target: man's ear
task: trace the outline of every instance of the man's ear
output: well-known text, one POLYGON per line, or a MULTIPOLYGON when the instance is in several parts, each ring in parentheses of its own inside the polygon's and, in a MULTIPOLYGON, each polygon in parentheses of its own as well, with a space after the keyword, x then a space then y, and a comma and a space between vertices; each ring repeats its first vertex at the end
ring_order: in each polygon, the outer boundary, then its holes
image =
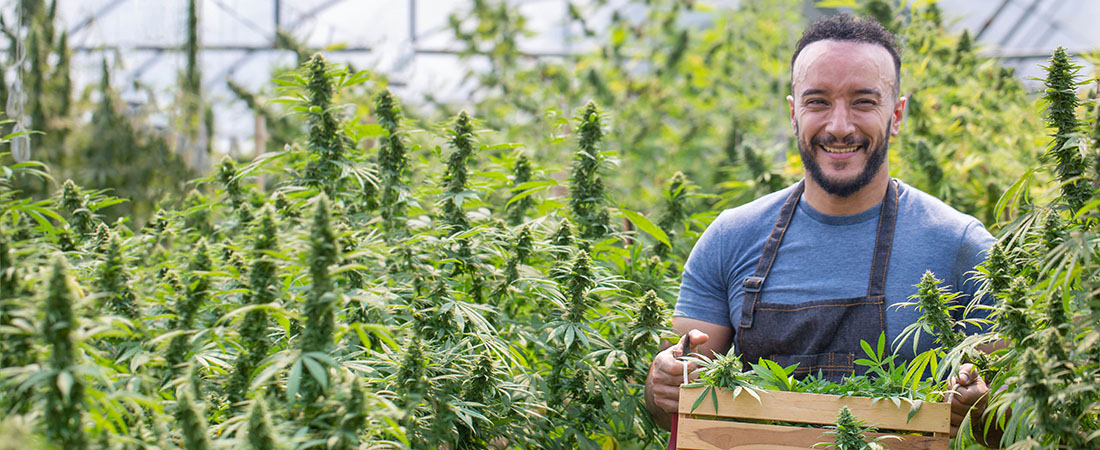
POLYGON ((907 104, 908 97, 903 96, 898 98, 898 99, 894 106, 892 113, 892 124, 890 132, 892 137, 893 136, 899 135, 901 123, 902 122, 907 104))
POLYGON ((790 118, 792 127, 797 127, 796 123, 794 99, 792 95, 788 95, 786 98, 788 102, 789 108, 790 118))

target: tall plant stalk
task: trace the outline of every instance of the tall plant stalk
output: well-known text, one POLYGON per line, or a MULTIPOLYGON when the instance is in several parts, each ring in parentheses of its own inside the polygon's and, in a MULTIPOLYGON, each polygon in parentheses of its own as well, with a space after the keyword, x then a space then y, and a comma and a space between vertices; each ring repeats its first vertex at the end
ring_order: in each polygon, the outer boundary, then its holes
POLYGON ((1047 153, 1048 157, 1056 163, 1055 172, 1061 182, 1061 197, 1073 213, 1077 211, 1091 198, 1091 187, 1086 181, 1078 179, 1086 172, 1086 161, 1082 155, 1079 139, 1080 124, 1075 113, 1079 104, 1076 89, 1080 84, 1074 79, 1080 67, 1071 62, 1064 48, 1059 47, 1054 53, 1047 68, 1048 74, 1044 83, 1046 90, 1043 99, 1045 103, 1045 118, 1049 127, 1054 128, 1053 139, 1047 153))
POLYGON ((580 237, 587 240, 593 240, 606 236, 610 229, 610 218, 606 205, 604 182, 599 173, 601 166, 605 163, 601 150, 601 144, 603 137, 603 123, 596 104, 590 101, 578 117, 578 148, 575 154, 570 187, 571 192, 570 203, 573 218, 578 224, 580 237))
MULTIPOLYGON (((237 357, 233 373, 227 385, 227 393, 230 401, 234 403, 243 401, 246 397, 253 372, 267 355, 272 344, 267 336, 268 314, 265 310, 257 309, 246 313, 239 330, 241 338, 241 352, 237 357)), ((276 272, 277 267, 266 253, 277 249, 277 228, 274 218, 274 212, 270 206, 266 206, 261 210, 259 227, 252 253, 253 262, 249 274, 247 303, 256 306, 264 305, 275 301, 279 294, 279 286, 276 272)))
POLYGON ((41 328, 45 343, 50 349, 50 356, 47 365, 50 375, 46 384, 47 395, 43 417, 43 429, 48 440, 61 448, 78 450, 88 448, 83 426, 85 385, 82 374, 76 370, 77 366, 76 352, 77 346, 73 334, 79 327, 74 310, 74 295, 68 273, 68 265, 63 257, 57 256, 53 258, 46 298, 42 310, 44 317, 41 328))

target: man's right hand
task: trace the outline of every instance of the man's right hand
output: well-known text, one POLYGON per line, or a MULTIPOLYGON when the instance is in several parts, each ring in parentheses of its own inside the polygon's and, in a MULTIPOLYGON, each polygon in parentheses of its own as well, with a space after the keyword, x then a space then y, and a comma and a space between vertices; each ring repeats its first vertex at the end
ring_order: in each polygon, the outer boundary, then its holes
MULTIPOLYGON (((709 335, 697 329, 692 329, 682 337, 679 343, 668 347, 657 354, 651 367, 646 382, 646 399, 647 407, 658 425, 666 429, 670 429, 672 417, 677 414, 679 399, 679 389, 684 380, 684 366, 680 359, 683 355, 684 340, 688 339, 690 343, 690 352, 696 352, 699 346, 709 341, 709 335)), ((689 380, 697 378, 697 374, 692 374, 698 366, 695 362, 689 362, 687 368, 689 375, 689 380)))

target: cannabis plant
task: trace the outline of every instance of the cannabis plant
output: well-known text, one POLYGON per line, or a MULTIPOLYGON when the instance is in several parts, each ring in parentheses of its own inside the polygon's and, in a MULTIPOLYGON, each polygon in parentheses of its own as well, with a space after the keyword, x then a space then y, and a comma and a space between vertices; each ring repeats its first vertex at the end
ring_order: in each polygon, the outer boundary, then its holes
MULTIPOLYGON (((267 357, 271 344, 267 337, 268 313, 262 309, 252 309, 247 312, 240 326, 241 345, 232 376, 226 387, 227 393, 231 402, 236 403, 244 400, 254 371, 262 360, 267 357)), ((275 250, 277 245, 277 229, 272 208, 268 206, 261 210, 259 227, 252 254, 253 262, 249 272, 247 304, 254 306, 264 306, 276 300, 279 295, 279 286, 276 272, 277 268, 268 253, 275 250)))
POLYGON ((105 298, 105 304, 108 310, 132 320, 137 318, 139 313, 136 296, 129 286, 129 281, 121 242, 116 234, 110 233, 103 263, 99 267, 97 271, 97 287, 105 298))
POLYGON ((606 205, 604 182, 599 172, 606 160, 601 150, 604 125, 596 104, 590 101, 576 119, 578 123, 578 146, 574 159, 572 172, 570 206, 573 220, 579 225, 581 238, 591 240, 606 236, 610 230, 610 217, 606 205))
POLYGON ((1086 161, 1081 152, 1082 139, 1078 134, 1080 126, 1077 116, 1078 99, 1076 89, 1081 84, 1074 80, 1079 68, 1071 62, 1064 48, 1058 47, 1052 57, 1048 69, 1048 76, 1045 81, 1046 90, 1043 100, 1047 124, 1055 130, 1047 155, 1056 163, 1055 171, 1061 183, 1061 196, 1073 213, 1077 211, 1091 198, 1091 186, 1084 180, 1077 179, 1086 173, 1086 161))
POLYGON ((78 328, 77 318, 74 312, 74 295, 67 262, 62 256, 55 256, 52 263, 46 297, 42 307, 43 318, 41 328, 45 343, 50 348, 49 359, 46 365, 48 369, 45 385, 47 390, 42 428, 46 437, 61 448, 72 449, 83 449, 87 447, 87 440, 83 429, 84 401, 85 385, 82 374, 77 369, 76 343, 73 334, 78 328))
POLYGON ((527 212, 534 204, 534 199, 530 198, 533 191, 523 191, 528 188, 525 184, 531 181, 532 173, 532 169, 531 164, 526 155, 521 154, 517 157, 513 167, 512 178, 512 187, 513 195, 509 200, 506 206, 508 210, 508 220, 511 225, 520 225, 526 218, 527 212))
POLYGON ((186 388, 180 390, 177 406, 176 416, 182 438, 182 448, 189 450, 208 450, 212 448, 205 420, 190 389, 186 388))
POLYGON ((875 427, 869 426, 862 420, 855 417, 847 407, 842 407, 839 413, 836 424, 825 427, 831 430, 824 433, 834 437, 834 443, 816 443, 814 447, 822 446, 828 448, 834 448, 838 450, 874 450, 884 448, 878 442, 888 438, 901 439, 895 436, 881 436, 870 440, 865 434, 876 432, 875 427))
POLYGON ((176 369, 185 359, 188 352, 191 329, 194 325, 198 311, 208 299, 211 282, 208 272, 213 268, 212 261, 209 255, 209 249, 205 238, 200 238, 188 267, 188 284, 179 293, 173 323, 173 328, 183 333, 174 337, 170 342, 166 357, 166 361, 171 374, 179 373, 176 369))
POLYGON ((403 118, 400 106, 393 94, 386 88, 377 95, 375 103, 376 112, 379 122, 386 130, 386 135, 382 137, 378 154, 379 177, 382 185, 380 204, 382 208, 381 213, 389 237, 404 230, 405 213, 409 194, 407 185, 409 148, 401 125, 403 118))
POLYGON ((339 260, 339 253, 330 223, 329 204, 328 197, 323 194, 317 198, 310 238, 309 269, 312 284, 303 309, 306 321, 301 343, 302 363, 310 367, 310 376, 302 380, 301 400, 311 411, 325 394, 330 380, 326 355, 333 343, 335 312, 339 302, 339 293, 334 290, 334 284, 330 274, 331 267, 339 260), (326 367, 319 371, 316 367, 326 367))
POLYGON ((242 442, 247 449, 252 450, 275 450, 280 448, 269 412, 262 392, 254 396, 249 409, 247 425, 245 437, 242 442))

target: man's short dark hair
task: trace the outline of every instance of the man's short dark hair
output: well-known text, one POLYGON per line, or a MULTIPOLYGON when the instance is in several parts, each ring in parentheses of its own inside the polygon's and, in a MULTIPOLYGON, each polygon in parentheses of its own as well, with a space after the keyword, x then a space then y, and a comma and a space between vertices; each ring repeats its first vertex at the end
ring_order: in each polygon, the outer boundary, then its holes
POLYGON ((797 57, 806 46, 814 42, 825 40, 850 41, 868 43, 882 46, 889 52, 894 62, 896 79, 895 89, 900 91, 900 73, 901 59, 894 34, 887 30, 877 21, 871 18, 858 18, 848 13, 843 13, 821 18, 812 23, 804 32, 797 45, 791 60, 792 71, 797 57))

